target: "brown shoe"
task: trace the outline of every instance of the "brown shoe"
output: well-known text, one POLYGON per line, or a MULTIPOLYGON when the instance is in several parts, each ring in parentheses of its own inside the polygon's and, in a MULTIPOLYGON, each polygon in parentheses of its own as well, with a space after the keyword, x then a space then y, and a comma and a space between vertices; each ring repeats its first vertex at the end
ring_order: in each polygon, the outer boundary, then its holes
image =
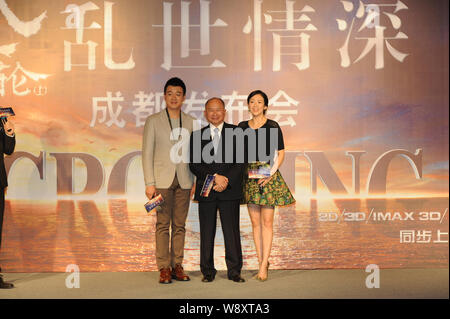
POLYGON ((162 268, 160 271, 160 276, 159 283, 164 284, 168 284, 172 282, 171 277, 171 272, 170 268, 162 268))
POLYGON ((180 265, 182 264, 177 264, 176 263, 175 268, 172 269, 172 279, 174 279, 178 281, 189 281, 190 279, 188 275, 186 274, 185 273, 183 267, 180 265))

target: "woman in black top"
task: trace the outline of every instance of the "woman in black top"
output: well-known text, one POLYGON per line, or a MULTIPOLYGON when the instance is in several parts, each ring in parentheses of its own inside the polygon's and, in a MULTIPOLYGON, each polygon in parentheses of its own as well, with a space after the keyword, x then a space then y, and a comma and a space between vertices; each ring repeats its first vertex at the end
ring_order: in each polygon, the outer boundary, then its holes
POLYGON ((259 271, 256 278, 264 282, 268 275, 269 261, 268 261, 272 245, 274 210, 275 206, 283 206, 295 203, 294 199, 278 169, 284 160, 284 142, 281 129, 277 122, 269 119, 265 116, 268 106, 268 98, 264 92, 258 90, 250 93, 247 99, 249 110, 252 115, 252 120, 240 122, 238 126, 245 131, 245 160, 248 164, 244 184, 244 202, 247 206, 252 224, 253 234, 259 265, 259 271), (270 167, 270 176, 262 178, 249 178, 248 172, 256 172, 265 163, 269 163, 268 173, 270 167))
MULTIPOLYGON (((2 226, 3 222, 5 193, 5 189, 7 186, 7 176, 5 167, 4 162, 4 154, 10 155, 13 153, 15 146, 15 133, 14 125, 12 121, 8 121, 4 118, 0 118, 0 245, 1 247, 2 226)), ((1 274, 0 275, 0 289, 7 289, 15 287, 12 283, 4 282, 1 274)))

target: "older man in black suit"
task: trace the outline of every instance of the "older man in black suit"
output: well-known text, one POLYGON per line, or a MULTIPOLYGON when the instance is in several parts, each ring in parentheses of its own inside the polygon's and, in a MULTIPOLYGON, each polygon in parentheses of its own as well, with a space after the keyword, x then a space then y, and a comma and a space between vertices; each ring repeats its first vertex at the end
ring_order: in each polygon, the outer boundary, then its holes
POLYGON ((237 163, 235 151, 236 147, 236 138, 232 132, 237 126, 223 122, 226 114, 224 101, 219 98, 211 98, 206 102, 204 115, 210 125, 192 133, 190 141, 190 169, 197 178, 196 185, 195 200, 199 201, 199 213, 201 242, 200 249, 200 265, 203 276, 202 282, 210 282, 214 280, 217 271, 214 266, 214 241, 216 230, 217 209, 219 210, 225 245, 225 258, 228 271, 228 279, 238 282, 246 282, 241 276, 242 263, 242 251, 240 237, 240 202, 242 195, 242 180, 244 163, 237 163), (214 175, 214 187, 207 197, 201 195, 201 190, 207 175, 214 175))
MULTIPOLYGON (((3 221, 5 193, 5 189, 7 186, 7 176, 5 167, 4 162, 4 154, 9 155, 13 153, 15 146, 15 139, 14 126, 12 122, 8 121, 4 118, 1 118, 0 127, 0 247, 1 249, 2 227, 3 221)), ((0 289, 4 289, 13 288, 13 284, 5 282, 0 274, 0 289)), ((1 267, 0 270, 1 273, 1 267)))

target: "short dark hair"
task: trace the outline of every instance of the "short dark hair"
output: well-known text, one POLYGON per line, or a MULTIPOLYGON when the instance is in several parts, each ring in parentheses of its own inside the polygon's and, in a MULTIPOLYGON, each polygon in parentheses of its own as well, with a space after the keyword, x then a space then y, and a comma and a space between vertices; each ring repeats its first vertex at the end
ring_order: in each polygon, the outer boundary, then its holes
POLYGON ((169 86, 173 86, 177 87, 178 86, 182 88, 183 92, 183 96, 186 95, 186 88, 185 84, 180 78, 176 77, 171 77, 166 83, 164 87, 164 94, 166 94, 167 87, 169 86))
MULTIPOLYGON (((247 103, 248 105, 250 100, 253 96, 257 95, 261 95, 263 97, 264 101, 264 106, 268 106, 269 101, 267 96, 263 91, 259 90, 255 90, 250 93, 247 98, 247 103)), ((264 114, 266 114, 266 111, 268 110, 264 110, 264 114)))
POLYGON ((205 109, 206 107, 206 106, 209 102, 213 100, 217 100, 220 101, 224 108, 225 110, 225 103, 221 98, 217 97, 212 97, 208 99, 205 104, 205 109))

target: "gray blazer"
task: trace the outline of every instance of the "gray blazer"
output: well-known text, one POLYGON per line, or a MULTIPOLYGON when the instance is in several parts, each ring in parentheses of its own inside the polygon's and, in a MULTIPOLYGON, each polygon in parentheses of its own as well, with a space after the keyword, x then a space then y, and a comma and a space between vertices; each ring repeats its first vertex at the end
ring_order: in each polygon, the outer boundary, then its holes
POLYGON ((184 189, 188 189, 192 187, 194 178, 189 168, 189 153, 185 154, 185 158, 182 162, 177 163, 172 160, 171 155, 174 151, 173 147, 178 148, 177 154, 183 153, 179 148, 183 147, 185 152, 189 152, 189 141, 190 135, 193 130, 196 119, 181 111, 181 117, 184 133, 178 142, 175 134, 175 139, 171 140, 171 131, 170 126, 165 109, 163 110, 150 116, 146 119, 143 136, 142 155, 142 159, 145 185, 148 186, 154 185, 156 188, 167 189, 171 186, 176 172, 179 185, 184 189))

